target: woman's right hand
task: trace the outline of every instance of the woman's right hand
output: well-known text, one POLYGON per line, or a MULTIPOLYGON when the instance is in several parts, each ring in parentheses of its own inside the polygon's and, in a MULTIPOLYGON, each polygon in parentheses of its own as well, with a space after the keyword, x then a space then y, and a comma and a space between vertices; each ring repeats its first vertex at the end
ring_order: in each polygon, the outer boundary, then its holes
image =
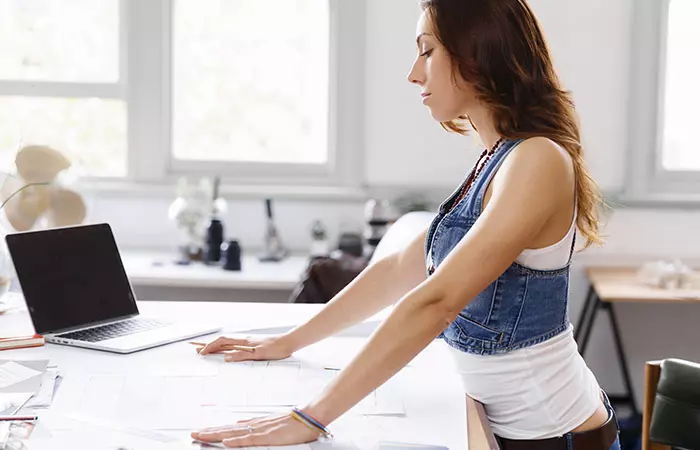
POLYGON ((289 357, 293 352, 286 342, 283 336, 278 336, 254 338, 228 338, 222 336, 200 348, 196 350, 200 355, 220 353, 225 355, 224 359, 228 362, 234 362, 252 360, 277 360, 289 357), (235 346, 240 346, 244 349, 236 349, 235 346))

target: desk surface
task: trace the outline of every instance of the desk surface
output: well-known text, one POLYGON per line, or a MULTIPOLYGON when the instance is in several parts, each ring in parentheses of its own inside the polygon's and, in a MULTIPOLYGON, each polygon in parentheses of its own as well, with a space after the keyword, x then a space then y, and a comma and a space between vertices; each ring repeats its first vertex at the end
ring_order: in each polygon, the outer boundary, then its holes
POLYGON ((218 266, 208 266, 200 262, 183 265, 175 264, 175 254, 167 252, 132 250, 123 250, 121 254, 127 275, 134 286, 182 287, 197 288, 290 290, 299 282, 308 264, 308 256, 300 255, 293 255, 279 262, 260 262, 255 255, 243 255, 241 263, 242 271, 227 271, 218 266))
MULTIPOLYGON (((446 445, 452 450, 466 449, 466 418, 464 396, 459 378, 452 368, 448 350, 442 341, 435 341, 398 375, 413 381, 408 384, 401 384, 406 413, 405 417, 356 416, 350 430, 351 434, 371 433, 376 439, 446 445)), ((50 419, 70 412, 65 406, 71 402, 61 395, 71 391, 64 384, 93 373, 125 375, 166 371, 171 376, 189 376, 190 372, 199 374, 213 370, 226 370, 230 366, 219 359, 199 357, 187 343, 180 342, 128 355, 121 355, 49 344, 44 347, 0 352, 0 359, 49 359, 59 367, 64 379, 54 398, 53 406, 48 411, 40 412, 40 423, 53 423, 50 419)), ((320 309, 322 305, 284 304, 156 302, 144 302, 139 305, 142 314, 170 320, 190 320, 221 325, 229 333, 253 328, 290 326, 302 322, 320 309)), ((20 308, 0 317, 0 330, 7 334, 32 332, 32 327, 27 312, 20 308)), ((319 353, 334 352, 336 347, 328 348, 327 340, 303 350, 319 353)), ((383 315, 378 315, 355 329, 366 335, 383 315)), ((361 337, 337 337, 359 350, 367 338, 361 337)), ((179 438, 186 438, 188 430, 167 430, 179 438)), ((234 416, 226 415, 222 419, 230 422, 234 416)), ((337 424, 336 437, 341 424, 342 417, 337 424)))
POLYGON ((648 286, 641 283, 637 280, 636 274, 637 268, 625 267, 614 267, 592 266, 586 268, 587 275, 601 301, 608 302, 631 302, 654 303, 700 303, 700 290, 682 289, 665 289, 648 286))

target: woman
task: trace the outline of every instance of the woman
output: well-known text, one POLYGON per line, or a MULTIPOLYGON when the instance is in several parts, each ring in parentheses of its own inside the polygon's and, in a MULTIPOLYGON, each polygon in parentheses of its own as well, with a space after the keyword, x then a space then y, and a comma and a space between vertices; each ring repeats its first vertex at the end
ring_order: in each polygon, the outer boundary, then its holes
POLYGON ((201 354, 216 352, 228 344, 242 344, 256 348, 231 354, 226 360, 279 359, 364 319, 401 298, 397 305, 352 363, 336 377, 320 397, 290 413, 257 419, 222 428, 192 433, 194 438, 206 441, 223 441, 226 446, 277 445, 306 442, 316 439, 328 425, 402 368, 438 335, 445 340, 454 353, 468 395, 484 404, 487 417, 503 449, 619 449, 617 426, 612 409, 596 380, 579 355, 567 313, 569 265, 577 230, 589 244, 599 242, 597 215, 600 197, 584 166, 578 126, 568 94, 560 88, 540 27, 525 0, 423 0, 417 31, 418 55, 407 78, 421 89, 421 98, 433 117, 449 130, 464 134, 469 123, 486 148, 463 184, 441 205, 432 225, 403 249, 371 265, 312 319, 286 334, 272 338, 239 340, 220 338, 203 348, 201 354))

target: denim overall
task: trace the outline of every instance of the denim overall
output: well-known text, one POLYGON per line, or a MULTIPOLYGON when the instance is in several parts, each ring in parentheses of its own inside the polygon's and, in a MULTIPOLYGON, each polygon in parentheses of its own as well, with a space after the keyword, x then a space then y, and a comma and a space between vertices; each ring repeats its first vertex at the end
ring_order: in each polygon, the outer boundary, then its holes
MULTIPOLYGON (((569 267, 573 250, 572 246, 568 263, 564 267, 552 270, 539 270, 528 268, 514 262, 492 283, 481 292, 461 311, 457 317, 439 336, 451 346, 465 352, 484 355, 499 354, 540 343, 568 329, 569 267)), ((426 261, 429 277, 472 227, 481 214, 484 196, 493 177, 507 156, 523 140, 505 140, 487 162, 465 196, 455 204, 466 180, 440 206, 427 234, 426 245, 426 261)), ((605 396, 606 407, 611 415, 613 411, 605 396)), ((620 448, 617 441, 611 449, 620 448)), ((570 439, 571 432, 566 437, 570 439)))
MULTIPOLYGON (((479 354, 499 354, 540 343, 566 330, 569 324, 568 311, 569 265, 555 270, 534 270, 514 262, 497 279, 475 297, 440 335, 449 345, 465 352, 479 354)), ((488 161, 466 195, 453 207, 462 186, 442 204, 428 231, 426 243, 426 258, 429 275, 433 272, 470 229, 481 214, 484 195, 491 180, 509 153, 519 144, 522 140, 505 140, 488 161)))

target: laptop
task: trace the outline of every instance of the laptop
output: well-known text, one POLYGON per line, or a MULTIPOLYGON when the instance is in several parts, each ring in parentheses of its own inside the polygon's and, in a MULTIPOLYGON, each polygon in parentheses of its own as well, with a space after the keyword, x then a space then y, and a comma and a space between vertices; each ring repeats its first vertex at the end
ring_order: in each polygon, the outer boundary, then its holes
POLYGON ((47 342, 120 353, 129 353, 169 343, 219 331, 220 328, 187 323, 178 324, 139 315, 135 297, 126 273, 111 228, 107 223, 8 234, 6 241, 36 333, 43 334, 47 342))

